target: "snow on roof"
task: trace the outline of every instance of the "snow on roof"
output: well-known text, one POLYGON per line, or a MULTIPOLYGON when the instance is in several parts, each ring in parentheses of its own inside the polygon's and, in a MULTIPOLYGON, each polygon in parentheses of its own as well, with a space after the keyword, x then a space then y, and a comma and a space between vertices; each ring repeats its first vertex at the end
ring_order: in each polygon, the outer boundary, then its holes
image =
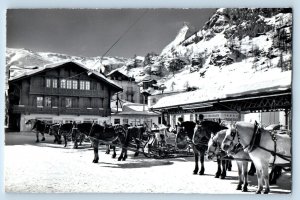
POLYGON ((158 100, 158 101, 152 108, 156 109, 159 108, 163 108, 175 106, 192 104, 201 102, 217 100, 218 99, 223 99, 229 97, 235 97, 245 95, 255 94, 263 92, 272 92, 286 90, 291 88, 291 71, 287 71, 279 74, 275 74, 275 72, 273 76, 266 77, 263 73, 257 74, 250 79, 243 82, 240 80, 234 81, 230 84, 220 85, 213 87, 205 87, 196 91, 186 92, 164 97, 158 100))
POLYGON ((88 72, 97 76, 102 79, 109 84, 119 89, 122 89, 122 87, 121 87, 117 84, 107 78, 102 74, 96 71, 92 70, 91 70, 83 65, 79 63, 72 61, 69 61, 65 62, 61 62, 49 64, 47 64, 42 67, 38 69, 29 71, 25 71, 25 72, 17 76, 10 78, 9 81, 15 80, 21 78, 31 76, 35 74, 43 71, 44 70, 48 69, 52 69, 60 66, 67 63, 73 63, 79 66, 84 69, 88 72))
POLYGON ((125 74, 118 69, 115 69, 113 70, 106 75, 109 76, 116 72, 118 72, 127 77, 129 77, 129 76, 125 74))
POLYGON ((127 103, 123 105, 122 111, 117 114, 122 115, 133 115, 131 114, 136 115, 159 115, 159 114, 149 111, 148 106, 146 105, 135 103, 127 103))

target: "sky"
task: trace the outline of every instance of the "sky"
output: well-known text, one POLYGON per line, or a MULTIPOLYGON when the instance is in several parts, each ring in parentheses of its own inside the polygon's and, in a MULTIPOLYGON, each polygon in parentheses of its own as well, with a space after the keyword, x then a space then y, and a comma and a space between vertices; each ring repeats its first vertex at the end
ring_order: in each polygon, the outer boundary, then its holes
POLYGON ((7 47, 12 48, 24 48, 39 52, 49 52, 62 53, 77 56, 103 56, 108 49, 122 36, 122 37, 111 50, 110 49, 106 56, 133 57, 135 55, 144 56, 150 52, 160 53, 164 47, 174 39, 184 22, 188 22, 198 30, 202 28, 205 22, 212 16, 216 9, 115 9, 16 9, 9 9, 7 12, 7 47), (126 30, 133 24, 134 24, 127 33, 126 30))

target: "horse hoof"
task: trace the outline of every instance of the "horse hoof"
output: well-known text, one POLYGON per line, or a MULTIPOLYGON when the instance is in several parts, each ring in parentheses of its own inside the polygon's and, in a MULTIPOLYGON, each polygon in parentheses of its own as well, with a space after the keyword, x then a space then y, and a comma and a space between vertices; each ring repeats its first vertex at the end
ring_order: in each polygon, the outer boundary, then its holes
POLYGON ((228 167, 228 171, 231 171, 233 169, 229 168, 228 167))
POLYGON ((242 192, 248 192, 248 191, 247 187, 243 187, 242 192))
POLYGON ((116 155, 112 155, 112 158, 116 158, 116 155))
POLYGON ((38 140, 34 141, 37 143, 40 141, 38 140))
POLYGON ((45 141, 45 137, 44 139, 43 137, 41 141, 45 141))
POLYGON ((226 176, 221 176, 220 179, 225 179, 226 176))
POLYGON ((268 194, 270 191, 271 190, 266 190, 265 189, 264 194, 268 194))
POLYGON ((236 189, 237 190, 241 190, 242 188, 241 184, 240 186, 239 184, 236 189))
POLYGON ((134 157, 137 157, 139 154, 136 152, 134 155, 134 157))
POLYGON ((221 175, 217 174, 216 173, 215 178, 219 178, 220 176, 221 175))
POLYGON ((261 191, 256 191, 256 194, 261 194, 261 191))
POLYGON ((121 161, 123 159, 120 157, 119 156, 118 161, 121 161))
POLYGON ((204 175, 204 172, 200 172, 199 175, 204 175))
POLYGON ((93 160, 93 163, 98 163, 98 160, 93 160))

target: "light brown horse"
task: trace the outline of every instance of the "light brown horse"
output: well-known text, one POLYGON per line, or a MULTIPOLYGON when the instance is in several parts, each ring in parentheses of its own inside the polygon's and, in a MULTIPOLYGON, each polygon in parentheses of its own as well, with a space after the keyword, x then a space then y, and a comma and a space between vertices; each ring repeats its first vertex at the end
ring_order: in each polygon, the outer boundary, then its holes
POLYGON ((237 130, 236 134, 231 133, 233 132, 228 131, 223 142, 223 150, 229 150, 231 143, 237 138, 240 143, 243 147, 243 150, 249 153, 249 155, 254 164, 256 168, 257 177, 258 181, 258 188, 255 194, 260 194, 263 189, 263 181, 265 184, 265 189, 264 193, 266 194, 270 192, 269 183, 269 175, 268 171, 269 167, 269 163, 276 164, 290 164, 291 160, 291 138, 287 135, 275 135, 268 131, 263 129, 258 128, 257 125, 251 123, 245 122, 237 122, 235 125, 237 130), (225 138, 227 140, 225 143, 225 138))

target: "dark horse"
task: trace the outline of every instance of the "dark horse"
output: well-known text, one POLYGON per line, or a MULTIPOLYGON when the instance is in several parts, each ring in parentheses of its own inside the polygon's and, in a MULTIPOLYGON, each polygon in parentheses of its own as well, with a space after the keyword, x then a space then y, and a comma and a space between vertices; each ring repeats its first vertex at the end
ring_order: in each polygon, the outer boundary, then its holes
POLYGON ((93 163, 98 163, 99 159, 98 151, 98 147, 101 142, 108 143, 113 143, 117 140, 119 139, 126 141, 124 140, 126 137, 126 131, 123 126, 120 125, 108 127, 105 127, 95 123, 94 122, 91 126, 89 130, 90 130, 88 136, 93 142, 94 156, 93 163))
POLYGON ((125 161, 127 157, 127 151, 128 147, 133 148, 135 148, 135 152, 134 157, 138 156, 141 143, 144 138, 144 134, 146 130, 146 127, 142 126, 131 126, 124 125, 124 130, 126 130, 126 134, 124 135, 120 135, 119 140, 122 146, 122 150, 120 155, 118 159, 119 161, 121 160, 125 161))
POLYGON ((31 124, 32 128, 32 130, 36 130, 36 142, 39 142, 40 141, 39 138, 39 132, 42 136, 41 142, 42 141, 45 141, 45 137, 44 134, 49 132, 50 124, 47 124, 46 122, 36 119, 31 119, 25 122, 27 123, 24 124, 31 124))
MULTIPOLYGON (((193 174, 197 174, 199 170, 198 162, 200 156, 201 169, 199 173, 199 175, 203 175, 205 170, 204 165, 204 157, 208 146, 208 142, 212 133, 215 134, 220 131, 224 129, 227 129, 227 127, 223 126, 216 122, 210 121, 202 121, 198 126, 195 122, 182 122, 181 126, 178 127, 177 132, 177 137, 176 142, 180 141, 187 136, 192 142, 192 146, 194 154, 195 160, 195 168, 193 172, 193 174)), ((178 143, 177 146, 178 148, 178 143)))

